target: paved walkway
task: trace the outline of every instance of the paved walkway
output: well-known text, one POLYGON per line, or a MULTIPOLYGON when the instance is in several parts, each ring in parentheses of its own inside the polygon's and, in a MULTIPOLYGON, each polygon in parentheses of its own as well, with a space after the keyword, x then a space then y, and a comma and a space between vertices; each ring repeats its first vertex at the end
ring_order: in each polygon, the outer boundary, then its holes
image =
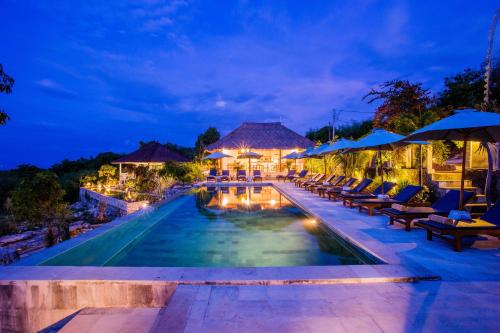
POLYGON ((168 306, 158 316, 152 332, 359 332, 496 332, 500 330, 500 306, 498 300, 500 293, 500 242, 496 239, 479 240, 460 253, 453 252, 448 243, 440 240, 427 242, 423 230, 414 230, 408 233, 398 226, 389 226, 383 216, 368 216, 295 188, 290 184, 278 184, 280 188, 291 198, 343 234, 359 242, 391 264, 407 265, 420 270, 429 270, 441 276, 442 280, 405 283, 271 286, 179 286, 168 306))

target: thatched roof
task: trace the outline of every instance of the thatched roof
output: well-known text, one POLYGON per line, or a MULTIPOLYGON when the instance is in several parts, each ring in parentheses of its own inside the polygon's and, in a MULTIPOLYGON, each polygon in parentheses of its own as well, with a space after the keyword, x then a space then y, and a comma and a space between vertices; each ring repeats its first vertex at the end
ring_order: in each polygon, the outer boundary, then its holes
POLYGON ((212 150, 225 148, 230 149, 238 149, 243 147, 255 149, 284 149, 305 148, 315 145, 312 141, 300 135, 284 126, 279 122, 265 123, 250 123, 246 122, 225 136, 215 143, 207 146, 207 150, 212 150))
POLYGON ((137 150, 112 162, 113 164, 124 163, 163 163, 167 161, 182 162, 186 162, 189 160, 182 155, 176 152, 170 150, 164 146, 157 142, 153 141, 143 145, 137 150))

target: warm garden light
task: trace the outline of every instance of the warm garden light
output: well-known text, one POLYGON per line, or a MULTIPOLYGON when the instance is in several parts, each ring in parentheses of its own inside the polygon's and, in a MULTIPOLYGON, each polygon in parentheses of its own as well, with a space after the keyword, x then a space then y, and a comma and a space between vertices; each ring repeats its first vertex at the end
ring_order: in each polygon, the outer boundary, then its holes
POLYGON ((271 206, 275 206, 276 204, 276 200, 275 199, 271 199, 269 202, 269 203, 271 206))

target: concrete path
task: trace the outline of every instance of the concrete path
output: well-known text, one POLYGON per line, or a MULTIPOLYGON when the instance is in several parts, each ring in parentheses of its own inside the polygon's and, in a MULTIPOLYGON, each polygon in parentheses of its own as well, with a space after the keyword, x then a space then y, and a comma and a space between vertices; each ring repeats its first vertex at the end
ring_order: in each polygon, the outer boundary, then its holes
POLYGON ((460 253, 453 252, 448 243, 440 240, 428 242, 422 229, 407 233, 399 226, 389 226, 385 217, 379 216, 370 217, 294 187, 290 184, 279 184, 280 188, 293 200, 343 235, 384 259, 389 264, 407 266, 414 270, 430 271, 441 276, 442 280, 407 283, 265 286, 179 286, 169 304, 160 314, 151 332, 383 332, 498 332, 500 328, 500 306, 498 300, 500 293, 500 255, 498 239, 490 238, 480 239, 460 253))

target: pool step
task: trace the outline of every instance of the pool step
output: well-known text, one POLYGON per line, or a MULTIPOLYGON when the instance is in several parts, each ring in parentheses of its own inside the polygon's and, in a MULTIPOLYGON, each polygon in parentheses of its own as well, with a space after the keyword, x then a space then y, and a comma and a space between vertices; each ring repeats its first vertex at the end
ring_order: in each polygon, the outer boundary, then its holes
POLYGON ((57 332, 64 333, 95 332, 109 332, 132 333, 145 333, 149 332, 159 312, 160 308, 85 308, 76 315, 65 325, 57 332))

